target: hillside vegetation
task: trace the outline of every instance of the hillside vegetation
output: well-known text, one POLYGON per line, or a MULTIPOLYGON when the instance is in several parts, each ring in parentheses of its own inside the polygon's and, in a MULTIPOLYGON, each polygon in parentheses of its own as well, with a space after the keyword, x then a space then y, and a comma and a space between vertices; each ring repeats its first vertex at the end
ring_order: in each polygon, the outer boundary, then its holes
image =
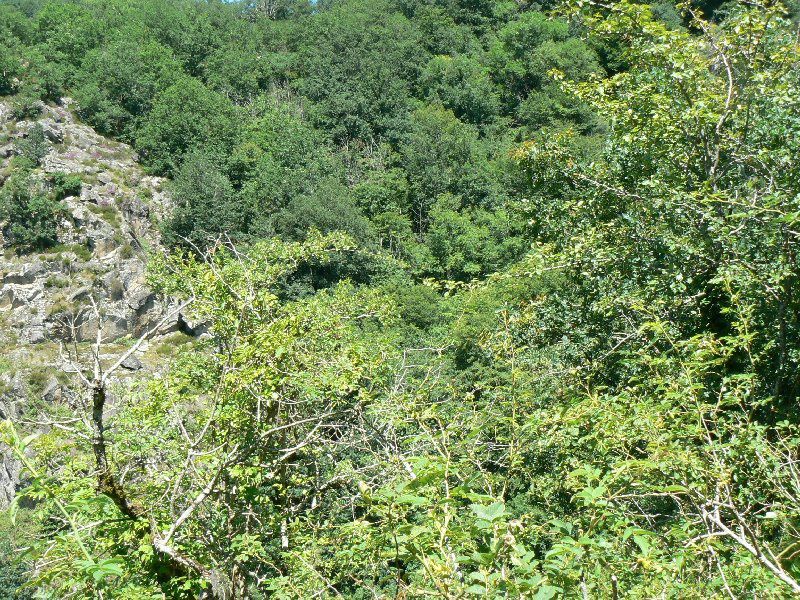
MULTIPOLYGON (((10 598, 232 599, 237 598, 788 598, 800 595, 800 60, 797 5, 770 1, 684 2, 473 0, 264 0, 226 3, 218 0, 0 0, 0 93, 18 121, 32 121, 56 105, 105 136, 129 145, 150 177, 165 177, 173 208, 153 223, 165 248, 151 247, 147 284, 163 296, 193 340, 165 351, 162 370, 118 387, 113 374, 145 348, 144 338, 63 340, 57 360, 73 392, 2 423, 3 440, 23 473, 0 543, 0 594, 10 598)), ((0 220, 6 252, 23 261, 62 243, 70 219, 61 200, 80 193, 82 181, 63 173, 40 182, 47 133, 39 124, 0 148, 9 159, 0 177, 0 220)), ((95 320, 105 319, 103 303, 91 301, 95 320)))

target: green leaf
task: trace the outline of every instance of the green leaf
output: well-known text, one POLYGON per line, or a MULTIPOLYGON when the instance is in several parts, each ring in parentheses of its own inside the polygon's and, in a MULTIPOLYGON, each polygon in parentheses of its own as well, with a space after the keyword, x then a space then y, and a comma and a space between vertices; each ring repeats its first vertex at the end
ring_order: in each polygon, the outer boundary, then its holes
POLYGON ((402 494, 395 499, 396 503, 401 504, 416 506, 422 506, 430 504, 430 500, 426 498, 421 496, 417 496, 409 494, 402 494))
POLYGON ((496 502, 489 505, 473 504, 469 506, 477 517, 486 521, 493 522, 501 518, 506 514, 504 502, 496 502))

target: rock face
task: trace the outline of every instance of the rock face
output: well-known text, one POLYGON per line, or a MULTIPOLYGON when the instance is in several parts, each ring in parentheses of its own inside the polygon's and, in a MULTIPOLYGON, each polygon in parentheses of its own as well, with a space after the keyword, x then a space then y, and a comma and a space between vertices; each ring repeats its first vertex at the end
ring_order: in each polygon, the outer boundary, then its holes
MULTIPOLYGON (((159 237, 154 221, 169 214, 170 202, 161 178, 146 175, 135 161, 135 154, 129 146, 108 140, 74 119, 68 98, 57 106, 45 107, 36 121, 13 121, 9 107, 0 100, 0 186, 6 177, 19 140, 25 138, 38 121, 49 148, 34 176, 47 185, 48 176, 57 172, 78 175, 82 181, 80 194, 62 199, 66 215, 59 227, 59 245, 44 253, 19 255, 5 246, 0 257, 0 419, 17 417, 31 395, 47 402, 60 402, 65 391, 57 378, 43 379, 38 387, 25 380, 32 377, 28 364, 55 365, 60 342, 94 340, 100 325, 104 339, 111 342, 124 336, 142 334, 161 318, 165 309, 145 283, 146 249, 158 249, 159 237), (102 323, 98 323, 94 306, 101 307, 102 323)), ((0 447, 0 508, 13 497, 20 466, 0 447)), ((136 359, 124 367, 130 372, 143 367, 136 359)))

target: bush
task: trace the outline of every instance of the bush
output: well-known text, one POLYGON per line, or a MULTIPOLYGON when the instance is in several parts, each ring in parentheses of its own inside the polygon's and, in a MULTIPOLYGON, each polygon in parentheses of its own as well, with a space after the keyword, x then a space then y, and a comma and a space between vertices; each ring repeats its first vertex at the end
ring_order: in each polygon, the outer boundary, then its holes
POLYGON ((28 588, 24 587, 28 580, 25 567, 19 560, 19 553, 15 548, 20 537, 19 526, 16 522, 12 524, 10 519, 4 516, 0 526, 0 598, 5 599, 25 600, 33 598, 33 590, 28 588))
POLYGON ((65 172, 57 172, 52 174, 53 192, 56 200, 60 200, 69 196, 79 196, 82 188, 82 180, 78 175, 63 173, 65 172))
POLYGON ((16 144, 16 151, 24 160, 34 166, 38 166, 46 155, 48 151, 48 143, 46 139, 42 125, 37 122, 30 130, 25 138, 20 140, 16 144))
POLYGON ((0 193, 0 214, 7 223, 4 233, 11 240, 12 244, 23 250, 42 250, 52 246, 57 242, 57 232, 58 222, 63 213, 63 207, 59 202, 43 194, 32 190, 28 178, 23 176, 11 177, 0 193))

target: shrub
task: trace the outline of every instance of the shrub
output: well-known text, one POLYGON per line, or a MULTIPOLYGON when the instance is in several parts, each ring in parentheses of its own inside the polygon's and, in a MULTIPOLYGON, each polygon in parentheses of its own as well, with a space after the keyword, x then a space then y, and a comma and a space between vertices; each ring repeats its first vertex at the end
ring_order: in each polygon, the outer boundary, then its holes
POLYGON ((109 289, 109 295, 113 301, 117 301, 121 300, 124 296, 125 290, 124 286, 120 280, 116 279, 111 282, 109 289))
POLYGON ((25 138, 17 142, 16 147, 17 153, 35 166, 38 166, 48 151, 48 144, 41 124, 37 123, 30 130, 25 138))
POLYGON ((82 180, 78 175, 63 173, 65 172, 57 172, 52 174, 53 192, 56 200, 60 200, 69 196, 79 196, 82 188, 82 180))
POLYGON ((11 240, 12 244, 23 250, 42 250, 52 246, 57 242, 58 221, 62 217, 64 209, 60 203, 45 195, 32 190, 28 178, 12 176, 0 193, 0 214, 8 222, 4 232, 11 240))

